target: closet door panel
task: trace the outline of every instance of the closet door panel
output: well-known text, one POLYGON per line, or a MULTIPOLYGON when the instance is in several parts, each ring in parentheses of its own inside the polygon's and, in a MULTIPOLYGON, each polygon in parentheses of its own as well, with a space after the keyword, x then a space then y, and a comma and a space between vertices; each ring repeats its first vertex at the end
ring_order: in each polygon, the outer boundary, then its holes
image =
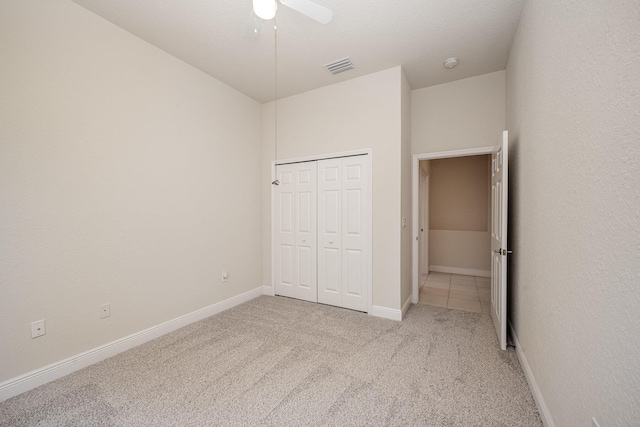
POLYGON ((317 302, 317 224, 316 185, 317 167, 316 162, 307 162, 296 165, 294 177, 295 187, 294 194, 295 206, 294 213, 295 245, 294 249, 295 275, 295 298, 313 302, 317 302))
POLYGON ((342 305, 341 269, 342 257, 340 244, 341 240, 342 216, 341 178, 342 172, 340 159, 318 160, 318 246, 319 250, 318 257, 318 302, 338 306, 342 305))
POLYGON ((362 273, 363 255, 362 251, 358 250, 347 249, 345 252, 345 261, 344 265, 345 275, 345 294, 348 296, 358 297, 363 294, 363 282, 362 273))
POLYGON ((343 267, 342 272, 342 307, 363 311, 368 311, 368 298, 367 294, 368 274, 369 269, 367 260, 368 240, 367 232, 368 228, 367 208, 368 204, 368 158, 364 156, 342 158, 343 175, 342 180, 342 263, 343 267))
POLYGON ((294 250, 295 237, 294 232, 295 226, 294 203, 294 168, 284 166, 278 168, 277 175, 280 185, 276 187, 276 193, 275 197, 276 203, 276 234, 275 238, 276 242, 275 284, 276 294, 291 297, 295 297, 295 261, 294 250))

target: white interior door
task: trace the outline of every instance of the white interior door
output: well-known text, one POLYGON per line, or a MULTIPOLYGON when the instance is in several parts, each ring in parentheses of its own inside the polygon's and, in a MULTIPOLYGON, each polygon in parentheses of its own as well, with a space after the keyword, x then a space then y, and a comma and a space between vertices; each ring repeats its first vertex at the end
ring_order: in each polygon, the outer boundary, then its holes
POLYGON ((296 164, 295 181, 295 195, 294 200, 296 205, 295 214, 295 246, 294 259, 296 263, 295 273, 297 282, 295 298, 317 303, 317 201, 316 197, 317 165, 315 161, 296 164))
MULTIPOLYGON (((428 251, 429 229, 428 215, 429 203, 429 177, 421 162, 420 167, 419 196, 419 267, 419 285, 422 284, 429 272, 429 255, 428 251)), ((429 160, 424 163, 428 164, 429 160)))
POLYGON ((369 245, 368 226, 369 195, 368 156, 355 156, 338 159, 318 160, 318 302, 361 311, 368 311, 368 291, 370 286, 369 245))
POLYGON ((276 261, 274 267, 275 293, 279 295, 290 297, 295 297, 294 280, 294 244, 295 240, 294 225, 294 176, 295 168, 291 165, 283 165, 276 168, 277 179, 281 183, 275 187, 275 216, 275 244, 274 257, 276 261))
POLYGON ((342 164, 341 159, 330 159, 318 161, 318 302, 336 306, 342 306, 342 278, 341 274, 342 256, 342 238, 342 164))
POLYGON ((317 302, 317 247, 316 220, 317 216, 316 195, 316 161, 286 165, 277 166, 277 176, 280 183, 276 188, 276 245, 277 249, 275 270, 276 294, 314 302, 317 302))
POLYGON ((342 307, 366 312, 368 308, 367 292, 369 280, 368 251, 368 226, 367 222, 368 202, 368 156, 358 156, 356 157, 348 157, 341 159, 342 165, 342 270, 342 307))
POLYGON ((492 258, 491 267, 491 315, 497 334, 501 349, 506 350, 507 298, 507 263, 506 259, 508 254, 507 245, 507 227, 508 211, 507 207, 508 197, 508 131, 504 131, 501 144, 495 147, 492 156, 491 181, 492 185, 491 232, 491 254, 492 258))

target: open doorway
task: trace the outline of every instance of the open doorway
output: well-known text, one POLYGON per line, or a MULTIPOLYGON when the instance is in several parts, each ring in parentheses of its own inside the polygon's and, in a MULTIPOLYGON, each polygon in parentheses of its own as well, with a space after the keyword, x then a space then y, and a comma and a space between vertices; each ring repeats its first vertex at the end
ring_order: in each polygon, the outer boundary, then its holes
MULTIPOLYGON (((417 154, 413 155, 412 166, 412 212, 414 240, 412 251, 412 290, 411 301, 415 304, 419 303, 420 229, 420 162, 424 160, 445 159, 491 154, 490 173, 491 192, 490 215, 490 245, 487 252, 491 258, 490 265, 490 314, 495 327, 499 343, 501 349, 506 350, 506 323, 507 264, 506 258, 509 253, 507 236, 508 214, 508 130, 502 132, 502 140, 494 147, 488 147, 435 153, 417 154)), ((429 254, 429 268, 433 269, 433 254, 429 254)), ((453 281, 455 272, 438 274, 451 274, 450 284, 453 281)), ((430 241, 426 248, 432 247, 435 242, 430 241)), ((482 276, 473 276, 477 284, 477 278, 482 276)), ((429 222, 433 221, 430 214, 429 222)), ((470 274, 474 272, 467 270, 470 274)), ((430 206, 435 202, 431 201, 430 206)))
POLYGON ((484 288, 490 275, 491 265, 490 251, 491 247, 490 236, 491 198, 490 157, 494 147, 484 147, 476 149, 461 150, 446 152, 418 154, 413 156, 413 213, 414 234, 412 303, 419 303, 420 288, 431 274, 444 280, 457 282, 465 280, 468 287, 471 281, 476 285, 475 277, 480 278, 477 282, 481 282, 484 288))
POLYGON ((490 247, 490 197, 491 186, 490 167, 491 157, 487 155, 475 155, 473 156, 457 157, 419 161, 421 173, 425 175, 423 188, 419 198, 424 220, 421 225, 424 235, 428 230, 426 245, 420 245, 425 253, 421 260, 423 272, 437 272, 476 276, 490 277, 490 259, 488 251, 490 247))
POLYGON ((490 284, 491 262, 490 249, 491 155, 479 155, 423 160, 419 162, 420 172, 419 205, 420 209, 419 262, 419 302, 454 309, 490 314, 490 284))

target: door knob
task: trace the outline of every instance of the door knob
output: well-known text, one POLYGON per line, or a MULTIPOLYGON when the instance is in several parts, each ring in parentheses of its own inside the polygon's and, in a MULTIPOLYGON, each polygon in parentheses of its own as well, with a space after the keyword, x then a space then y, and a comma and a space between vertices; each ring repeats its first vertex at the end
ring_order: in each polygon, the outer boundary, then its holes
POLYGON ((501 255, 506 256, 508 254, 510 254, 514 252, 511 250, 504 249, 500 248, 500 249, 493 251, 498 254, 503 254, 501 255))
POLYGON ((333 240, 329 240, 329 244, 333 244, 333 240))
POLYGON ((302 239, 303 244, 305 241, 306 243, 306 239, 302 239))

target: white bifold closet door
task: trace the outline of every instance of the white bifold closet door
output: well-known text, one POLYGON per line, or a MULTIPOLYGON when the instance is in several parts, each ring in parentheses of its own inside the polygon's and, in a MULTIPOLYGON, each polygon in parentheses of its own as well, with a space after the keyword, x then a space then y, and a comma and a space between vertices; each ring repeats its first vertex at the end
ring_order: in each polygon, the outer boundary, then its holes
POLYGON ((368 311, 371 274, 369 225, 370 215, 368 155, 278 165, 276 169, 280 184, 275 187, 274 234, 274 260, 275 294, 362 311, 368 311))
POLYGON ((276 294, 308 301, 317 302, 317 227, 316 220, 317 216, 316 193, 317 163, 313 161, 286 165, 278 165, 277 170, 277 175, 280 185, 276 187, 275 214, 276 219, 275 242, 275 286, 276 294))
POLYGON ((361 311, 368 311, 368 292, 370 279, 368 221, 369 215, 368 156, 356 156, 318 161, 318 302, 361 311))

